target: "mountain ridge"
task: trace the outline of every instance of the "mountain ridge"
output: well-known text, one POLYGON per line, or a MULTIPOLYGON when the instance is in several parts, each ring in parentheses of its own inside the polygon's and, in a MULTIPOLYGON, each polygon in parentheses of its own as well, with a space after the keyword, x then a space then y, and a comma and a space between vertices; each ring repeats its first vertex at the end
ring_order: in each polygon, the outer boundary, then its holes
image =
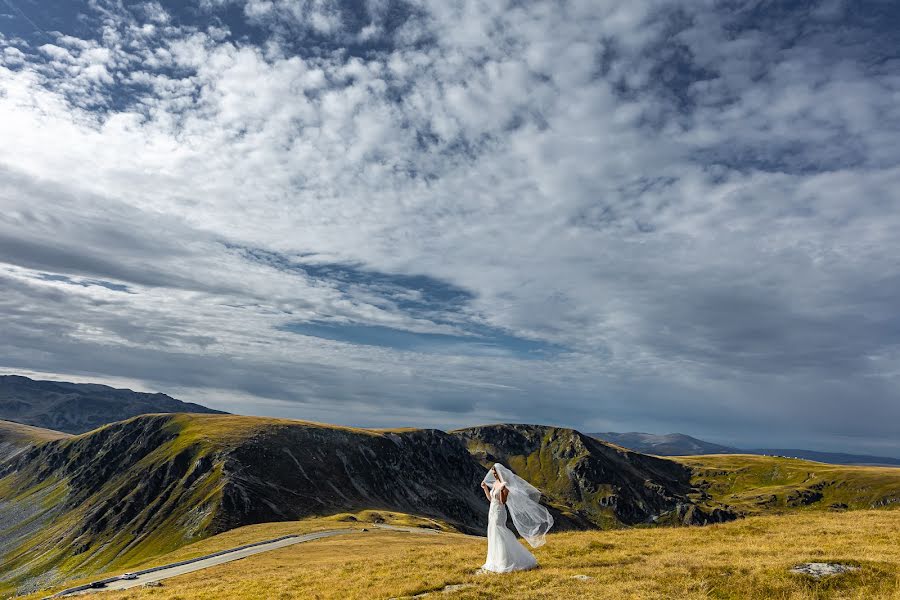
POLYGON ((113 423, 82 435, 39 443, 0 465, 0 592, 40 585, 50 573, 54 583, 75 575, 128 566, 183 545, 240 526, 372 509, 402 512, 439 520, 467 533, 484 533, 488 507, 479 486, 486 469, 484 461, 500 456, 529 478, 544 473, 535 483, 548 486, 549 505, 557 521, 556 530, 619 527, 639 522, 698 523, 730 517, 725 511, 700 510, 690 499, 690 470, 682 466, 610 446, 572 430, 541 426, 491 426, 447 433, 438 429, 370 430, 280 419, 208 414, 151 414, 113 423), (567 489, 563 484, 571 470, 577 483, 567 489), (473 446, 491 450, 490 456, 473 454, 473 446))
POLYGON ((189 412, 219 414, 226 413, 194 403, 184 402, 162 393, 149 393, 117 388, 95 383, 76 383, 33 379, 19 375, 0 375, 0 419, 71 434, 85 433, 108 423, 124 420, 141 414, 169 412, 189 412))
POLYGON ((831 464, 900 466, 900 458, 847 453, 814 451, 801 449, 778 449, 766 448, 746 449, 722 445, 702 440, 682 433, 654 434, 639 432, 620 433, 616 432, 597 432, 586 434, 595 438, 643 453, 661 456, 681 456, 715 454, 748 454, 774 456, 782 456, 831 464))
POLYGON ((645 523, 679 523, 702 524, 733 519, 734 515, 724 508, 703 512, 693 505, 687 496, 691 493, 690 470, 672 461, 644 455, 605 443, 572 429, 518 424, 502 424, 459 429, 452 432, 464 439, 469 450, 485 468, 496 462, 504 463, 515 472, 543 491, 550 505, 559 508, 562 514, 586 521, 594 526, 607 527, 645 523))

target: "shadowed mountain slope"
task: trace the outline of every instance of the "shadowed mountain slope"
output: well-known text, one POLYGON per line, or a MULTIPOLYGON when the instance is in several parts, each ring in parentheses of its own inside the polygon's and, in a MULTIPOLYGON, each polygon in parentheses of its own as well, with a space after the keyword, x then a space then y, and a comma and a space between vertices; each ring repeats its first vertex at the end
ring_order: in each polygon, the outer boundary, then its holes
POLYGON ((456 438, 437 430, 379 432, 276 419, 212 415, 144 415, 68 439, 50 441, 25 451, 0 466, 0 595, 20 588, 28 590, 78 574, 94 573, 118 565, 132 564, 192 541, 242 525, 371 508, 397 510, 438 518, 474 532, 486 522, 487 506, 478 487, 483 471, 456 438))
POLYGON ((288 420, 226 415, 165 414, 140 416, 84 434, 31 447, 0 467, 0 592, 31 589, 75 576, 128 566, 196 540, 243 525, 371 509, 398 511, 438 519, 466 532, 483 533, 489 508, 478 485, 494 455, 548 492, 548 501, 557 515, 558 529, 605 527, 652 520, 668 510, 672 521, 701 523, 709 517, 691 507, 688 498, 690 471, 681 465, 612 447, 570 430, 545 427, 497 426, 447 433, 437 430, 364 430, 288 420))
POLYGON ((503 463, 544 492, 550 505, 566 518, 594 526, 607 527, 648 522, 698 524, 723 521, 734 518, 728 511, 717 508, 708 512, 699 511, 689 500, 691 470, 671 461, 644 455, 604 443, 572 429, 530 425, 492 425, 458 430, 452 433, 464 440, 470 452, 486 467, 495 462, 503 463))
POLYGON ((194 403, 183 402, 162 393, 146 393, 100 385, 37 380, 15 375, 0 376, 0 418, 24 424, 70 433, 82 433, 112 422, 118 421, 142 414, 170 412, 223 413, 194 403))

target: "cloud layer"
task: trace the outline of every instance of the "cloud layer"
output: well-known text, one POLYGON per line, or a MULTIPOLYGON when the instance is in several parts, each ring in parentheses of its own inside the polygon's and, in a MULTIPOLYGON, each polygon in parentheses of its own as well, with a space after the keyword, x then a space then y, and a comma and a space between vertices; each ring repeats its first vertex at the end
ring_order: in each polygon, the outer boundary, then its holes
POLYGON ((900 12, 889 2, 746 2, 650 0, 618 2, 227 0, 125 4, 110 0, 33 4, 15 0, 0 9, 0 162, 1 368, 79 379, 126 380, 228 410, 368 425, 460 425, 503 420, 558 423, 586 430, 680 430, 736 445, 805 446, 900 455, 900 322, 895 307, 900 291, 900 60, 900 12))

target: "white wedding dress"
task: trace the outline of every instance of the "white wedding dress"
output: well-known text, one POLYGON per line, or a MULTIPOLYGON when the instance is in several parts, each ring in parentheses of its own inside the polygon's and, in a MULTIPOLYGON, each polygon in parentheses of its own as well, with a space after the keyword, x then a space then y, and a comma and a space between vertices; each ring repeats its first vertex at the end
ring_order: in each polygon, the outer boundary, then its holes
POLYGON ((481 570, 502 573, 533 568, 537 567, 537 560, 517 539, 511 530, 507 526, 507 510, 500 498, 503 489, 492 488, 490 494, 491 499, 487 532, 488 543, 487 558, 481 570))

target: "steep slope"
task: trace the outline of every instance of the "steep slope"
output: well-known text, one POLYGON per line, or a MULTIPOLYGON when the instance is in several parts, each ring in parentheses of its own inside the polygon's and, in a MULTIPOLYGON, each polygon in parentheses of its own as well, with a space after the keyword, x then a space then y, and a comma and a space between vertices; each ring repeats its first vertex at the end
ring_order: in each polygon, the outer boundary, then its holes
MULTIPOLYGON (((890 505, 900 493, 900 469, 880 469, 897 475, 897 479, 853 479, 853 490, 879 485, 878 493, 853 499, 844 492, 838 472, 807 484, 799 469, 824 466, 795 460, 787 480, 780 479, 783 469, 772 472, 741 464, 697 463, 696 459, 727 459, 723 456, 685 458, 681 463, 631 452, 568 429, 520 425, 493 425, 446 433, 438 430, 364 430, 282 419, 202 414, 158 414, 140 416, 76 436, 30 445, 0 465, 0 598, 17 591, 29 591, 80 576, 129 567, 206 537, 241 526, 355 512, 367 509, 407 513, 441 521, 460 531, 482 533, 489 508, 478 486, 487 466, 499 460, 542 489, 559 525, 554 529, 609 527, 646 523, 689 524, 728 520, 749 501, 752 486, 785 485, 812 487, 824 480, 836 502, 847 500, 849 507, 890 505)), ((805 508, 785 494, 784 508, 805 508)))
POLYGON ((49 441, 67 438, 69 434, 51 430, 0 420, 0 463, 10 459, 33 446, 49 441))
POLYGON ((0 466, 0 597, 15 590, 26 591, 79 574, 88 574, 119 565, 129 565, 184 544, 241 525, 372 508, 406 512, 437 518, 471 532, 482 528, 488 509, 477 488, 483 471, 454 437, 436 430, 381 432, 343 428, 296 421, 235 416, 170 414, 141 416, 81 435, 35 446, 0 466))
POLYGON ((591 437, 570 429, 530 425, 493 425, 453 431, 466 443, 469 450, 486 467, 495 462, 504 463, 544 492, 550 505, 569 520, 601 527, 613 527, 648 522, 697 524, 729 520, 734 517, 722 507, 715 507, 706 512, 698 510, 689 499, 691 470, 671 461, 643 455, 601 442, 591 437))
POLYGON ((638 432, 621 433, 611 432, 603 432, 587 434, 597 439, 608 442, 642 453, 663 456, 695 455, 706 454, 727 454, 740 452, 734 448, 704 441, 684 434, 674 433, 661 435, 638 432))
POLYGON ((371 509, 409 513, 440 520, 466 532, 483 533, 488 507, 478 486, 488 463, 498 458, 544 489, 558 520, 558 529, 603 527, 651 521, 696 523, 727 518, 725 511, 700 512, 689 503, 689 469, 678 464, 609 446, 572 430, 541 427, 494 426, 447 433, 436 430, 363 430, 287 420, 226 415, 168 414, 140 416, 87 433, 34 446, 0 466, 0 593, 44 586, 74 576, 129 566, 207 536, 244 525, 371 509))
POLYGON ((143 393, 96 384, 82 384, 63 382, 33 380, 23 376, 8 375, 0 377, 0 418, 24 424, 70 433, 82 433, 112 422, 123 420, 141 414, 169 412, 223 413, 197 404, 184 402, 160 393, 143 393))

